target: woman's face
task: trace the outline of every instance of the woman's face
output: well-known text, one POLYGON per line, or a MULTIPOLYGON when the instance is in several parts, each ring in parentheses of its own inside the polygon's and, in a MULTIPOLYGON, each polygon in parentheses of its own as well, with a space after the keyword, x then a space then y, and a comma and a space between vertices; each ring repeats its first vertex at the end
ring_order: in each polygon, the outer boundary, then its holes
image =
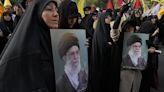
POLYGON ((7 14, 7 15, 4 16, 4 20, 6 21, 10 21, 11 20, 11 16, 7 14))
POLYGON ((94 21, 98 19, 97 15, 96 15, 92 16, 92 17, 94 21))
POLYGON ((106 24, 110 24, 111 20, 111 17, 110 16, 106 16, 105 18, 105 22, 106 24))
POLYGON ((52 2, 48 4, 44 9, 42 13, 42 17, 44 21, 47 25, 49 28, 58 28, 59 16, 58 11, 57 13, 58 10, 56 6, 53 2, 52 2))
POLYGON ((68 18, 68 23, 70 28, 74 28, 73 27, 76 23, 78 19, 77 17, 70 17, 72 18, 68 18))
POLYGON ((135 32, 135 28, 132 26, 128 25, 127 29, 126 27, 126 32, 135 32))

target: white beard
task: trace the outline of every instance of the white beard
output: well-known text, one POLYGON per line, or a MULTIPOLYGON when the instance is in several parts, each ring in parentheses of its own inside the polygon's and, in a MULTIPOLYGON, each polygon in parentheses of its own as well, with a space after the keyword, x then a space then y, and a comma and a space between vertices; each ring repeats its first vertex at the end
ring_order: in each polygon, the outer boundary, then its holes
MULTIPOLYGON (((71 63, 68 63, 73 61, 66 61, 66 63, 64 67, 65 67, 65 70, 67 70, 71 75, 77 75, 80 72, 81 66, 80 62, 78 63, 78 65, 72 65, 71 63)), ((80 61, 80 60, 79 60, 80 61)))
POLYGON ((140 52, 135 53, 133 49, 130 49, 128 55, 129 53, 129 55, 134 66, 137 66, 138 64, 138 60, 141 56, 141 49, 140 52))
MULTIPOLYGON (((75 89, 77 89, 79 84, 78 76, 78 72, 79 73, 81 69, 81 66, 80 61, 76 67, 74 65, 74 68, 71 64, 67 63, 66 63, 64 67, 66 69, 64 70, 72 85, 75 89)), ((70 61, 65 61, 68 62, 72 62, 70 61)))

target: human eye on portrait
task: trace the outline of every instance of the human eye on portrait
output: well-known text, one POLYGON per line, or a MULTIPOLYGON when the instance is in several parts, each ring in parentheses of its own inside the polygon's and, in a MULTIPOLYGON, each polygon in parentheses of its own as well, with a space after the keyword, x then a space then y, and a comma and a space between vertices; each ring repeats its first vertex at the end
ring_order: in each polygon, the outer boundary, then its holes
POLYGON ((78 51, 77 49, 76 54, 79 54, 79 50, 78 51))
POLYGON ((134 45, 135 48, 140 47, 142 46, 140 45, 134 45))

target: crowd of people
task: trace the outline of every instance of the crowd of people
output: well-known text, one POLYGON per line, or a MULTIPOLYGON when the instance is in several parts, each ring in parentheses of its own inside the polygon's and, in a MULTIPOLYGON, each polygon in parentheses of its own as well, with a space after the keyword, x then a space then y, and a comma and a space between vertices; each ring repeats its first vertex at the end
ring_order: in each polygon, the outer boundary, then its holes
MULTIPOLYGON (((76 3, 70 0, 64 0, 58 5, 55 0, 29 0, 30 2, 25 8, 19 3, 12 6, 11 4, 4 6, 4 11, 1 17, 0 26, 0 92, 150 92, 150 88, 158 89, 158 53, 155 52, 158 48, 159 43, 164 44, 163 30, 164 16, 159 19, 155 13, 147 15, 144 14, 143 10, 139 8, 139 9, 131 11, 130 12, 131 8, 130 4, 124 4, 119 10, 111 9, 94 10, 89 6, 84 7, 85 16, 83 18, 78 10, 76 3), (82 83, 88 81, 86 89, 81 89, 83 85, 80 85, 81 81, 77 77, 72 78, 69 74, 69 72, 74 72, 65 69, 65 73, 55 84, 55 75, 53 58, 52 51, 51 40, 50 33, 50 29, 86 29, 86 39, 88 50, 88 62, 89 72, 88 79, 82 79, 82 83), (126 57, 122 58, 124 32, 137 33, 142 33, 149 34, 149 40, 146 41, 148 53, 147 65, 141 57, 141 53, 140 49, 142 44, 141 38, 135 35, 127 40, 130 40, 127 44, 129 51, 126 57), (139 68, 144 66, 144 70, 136 69, 130 69, 121 66, 127 62, 131 66, 137 66, 138 62, 136 61, 140 61, 139 68), (135 58, 133 59, 129 58, 133 55, 135 58), (134 53, 135 49, 138 53, 134 53), (72 81, 67 80, 71 79, 72 81), (131 40, 135 39, 135 41, 131 40)), ((66 53, 70 53, 73 48, 78 54, 80 48, 78 43, 78 39, 71 34, 70 33, 68 38, 61 41, 65 41, 59 45, 69 44, 68 40, 74 41, 74 45, 66 49, 64 54, 63 48, 59 48, 60 57, 63 59, 66 68, 70 67, 71 60, 67 60, 66 57, 70 57, 66 53)), ((71 69, 76 72, 76 76, 79 74, 82 76, 83 71, 71 69)), ((76 55, 79 59, 81 56, 76 55)), ((80 60, 76 61, 80 63, 80 60)))

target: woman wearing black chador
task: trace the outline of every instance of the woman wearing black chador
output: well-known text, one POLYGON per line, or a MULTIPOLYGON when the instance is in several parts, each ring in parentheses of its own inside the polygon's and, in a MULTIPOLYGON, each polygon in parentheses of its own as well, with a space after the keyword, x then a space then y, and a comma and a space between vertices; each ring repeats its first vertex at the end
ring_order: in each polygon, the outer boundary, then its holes
POLYGON ((12 16, 10 13, 6 12, 5 11, 2 15, 1 19, 1 23, 4 24, 4 25, 7 29, 8 32, 12 33, 14 29, 13 23, 12 16))
POLYGON ((18 24, 11 38, 8 42, 0 57, 0 92, 55 92, 55 75, 53 64, 52 50, 51 43, 50 32, 49 28, 58 28, 58 24, 59 16, 57 12, 57 3, 53 0, 33 0, 32 5, 29 6, 26 11, 24 15, 18 24))
POLYGON ((78 15, 79 17, 78 9, 76 3, 70 0, 66 0, 62 2, 59 7, 59 13, 60 19, 59 26, 60 28, 69 29, 79 29, 80 27, 79 23, 78 22, 78 15))
POLYGON ((92 91, 93 92, 119 92, 120 71, 121 61, 121 50, 120 48, 121 46, 119 42, 120 30, 119 32, 118 27, 120 23, 121 18, 123 14, 129 7, 126 4, 116 19, 113 26, 110 25, 110 21, 111 22, 113 17, 112 12, 112 10, 108 10, 104 13, 100 15, 97 25, 97 27, 95 31, 93 36, 92 53, 92 60, 90 66, 90 87, 92 91))

